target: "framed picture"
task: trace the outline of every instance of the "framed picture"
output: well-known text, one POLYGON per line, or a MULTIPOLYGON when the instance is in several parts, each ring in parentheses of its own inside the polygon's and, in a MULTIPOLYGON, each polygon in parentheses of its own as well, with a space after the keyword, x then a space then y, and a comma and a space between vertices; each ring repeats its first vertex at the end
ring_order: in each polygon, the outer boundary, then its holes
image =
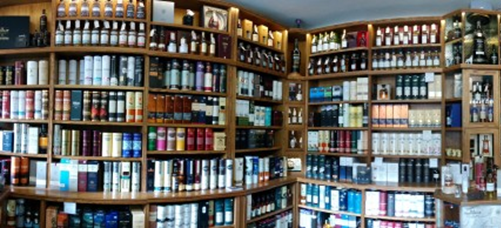
POLYGON ((228 21, 228 11, 224 9, 204 5, 202 8, 203 15, 202 20, 202 24, 203 24, 205 28, 212 28, 217 30, 226 31, 227 31, 228 21))

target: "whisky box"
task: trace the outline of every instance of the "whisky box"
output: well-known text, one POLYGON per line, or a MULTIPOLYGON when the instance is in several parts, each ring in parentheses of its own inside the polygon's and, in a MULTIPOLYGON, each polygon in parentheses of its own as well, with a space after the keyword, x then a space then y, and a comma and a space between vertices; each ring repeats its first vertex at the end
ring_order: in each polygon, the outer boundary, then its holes
POLYGON ((96 192, 98 191, 98 187, 100 182, 99 177, 99 167, 100 165, 98 161, 87 161, 87 192, 96 192))
POLYGON ((378 105, 379 109, 378 115, 379 123, 378 127, 386 127, 387 116, 386 111, 386 105, 378 105))
POLYGON ((243 19, 241 25, 242 25, 243 33, 243 37, 250 40, 252 38, 253 28, 253 22, 251 20, 245 19, 243 19))
POLYGON ((278 31, 274 31, 273 33, 274 39, 274 47, 280 50, 282 50, 282 32, 278 31))
POLYGON ((400 113, 401 119, 401 127, 408 127, 409 121, 408 122, 409 114, 409 106, 407 105, 401 105, 401 115, 400 113))
POLYGON ((59 210, 58 206, 48 206, 45 213, 46 213, 46 223, 45 227, 49 228, 53 228, 56 227, 57 221, 58 210, 59 210))
POLYGON ((87 182, 87 175, 88 177, 87 170, 87 161, 83 160, 78 162, 78 192, 86 192, 88 183, 87 182))
POLYGON ((379 105, 372 105, 372 117, 371 121, 372 123, 372 127, 380 127, 379 116, 379 105))
POLYGON ((265 45, 267 45, 268 33, 268 27, 264 25, 259 25, 258 28, 259 42, 265 45))
POLYGON ((0 16, 0 31, 2 31, 0 34, 0 49, 4 49, 23 48, 28 47, 30 42, 30 16, 0 16))
POLYGON ((46 177, 47 171, 46 173, 47 166, 47 162, 45 161, 36 161, 36 171, 35 178, 36 176, 35 185, 38 188, 45 188, 47 182, 46 177))
POLYGON ((153 94, 149 94, 148 97, 148 103, 147 107, 148 115, 147 119, 149 123, 154 123, 156 119, 156 104, 157 96, 153 94))
MULTIPOLYGON (((161 87, 163 83, 159 79, 160 59, 157 57, 153 57, 155 58, 150 58, 149 73, 149 77, 150 87, 155 88, 161 88, 161 87)), ((157 2, 161 2, 159 1, 154 1, 157 2)))
POLYGON ((389 104, 387 104, 385 113, 386 115, 386 119, 385 123, 386 127, 393 127, 394 122, 393 111, 393 105, 389 104))
POLYGON ((231 53, 232 41, 230 36, 228 35, 223 34, 219 34, 217 38, 217 57, 225 59, 231 59, 231 53))
POLYGON ((226 148, 226 133, 222 132, 214 132, 214 150, 217 151, 224 151, 226 148))
POLYGON ((396 104, 394 105, 393 106, 393 127, 398 128, 402 126, 401 115, 401 105, 396 104))

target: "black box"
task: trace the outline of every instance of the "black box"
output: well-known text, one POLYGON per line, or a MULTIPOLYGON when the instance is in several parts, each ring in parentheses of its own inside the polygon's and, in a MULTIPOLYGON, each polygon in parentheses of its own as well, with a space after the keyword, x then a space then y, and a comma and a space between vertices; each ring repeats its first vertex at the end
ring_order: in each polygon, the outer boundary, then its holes
POLYGON ((81 121, 82 119, 82 110, 83 102, 82 104, 83 94, 81 90, 72 90, 71 93, 71 110, 70 119, 73 121, 81 121))
POLYGON ((24 48, 29 46, 30 36, 30 20, 29 16, 0 16, 0 49, 24 48))

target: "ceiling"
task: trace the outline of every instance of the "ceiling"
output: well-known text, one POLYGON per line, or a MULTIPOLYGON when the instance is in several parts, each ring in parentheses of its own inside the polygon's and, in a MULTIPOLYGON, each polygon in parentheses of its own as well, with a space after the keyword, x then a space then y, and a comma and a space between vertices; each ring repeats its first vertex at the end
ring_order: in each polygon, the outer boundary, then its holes
MULTIPOLYGON (((440 16, 457 9, 464 8, 469 8, 470 0, 224 0, 236 4, 260 14, 288 27, 295 27, 295 20, 299 18, 303 21, 302 28, 311 29, 347 22, 365 20, 370 20, 407 17, 416 16, 440 16)), ((494 9, 501 9, 501 1, 489 0, 483 0, 491 3, 494 9)))

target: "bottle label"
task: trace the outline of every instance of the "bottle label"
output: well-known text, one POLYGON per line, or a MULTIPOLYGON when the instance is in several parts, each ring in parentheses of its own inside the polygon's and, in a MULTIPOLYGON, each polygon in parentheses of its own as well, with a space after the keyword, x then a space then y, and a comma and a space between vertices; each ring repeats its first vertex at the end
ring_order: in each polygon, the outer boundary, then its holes
POLYGON ((378 46, 378 47, 382 45, 382 42, 381 37, 378 36, 376 39, 376 46, 378 46))
POLYGON ((495 187, 494 189, 494 183, 487 183, 486 186, 486 191, 489 192, 494 192, 495 187))
POLYGON ((145 45, 145 37, 143 36, 139 36, 137 41, 138 47, 144 47, 145 45))

